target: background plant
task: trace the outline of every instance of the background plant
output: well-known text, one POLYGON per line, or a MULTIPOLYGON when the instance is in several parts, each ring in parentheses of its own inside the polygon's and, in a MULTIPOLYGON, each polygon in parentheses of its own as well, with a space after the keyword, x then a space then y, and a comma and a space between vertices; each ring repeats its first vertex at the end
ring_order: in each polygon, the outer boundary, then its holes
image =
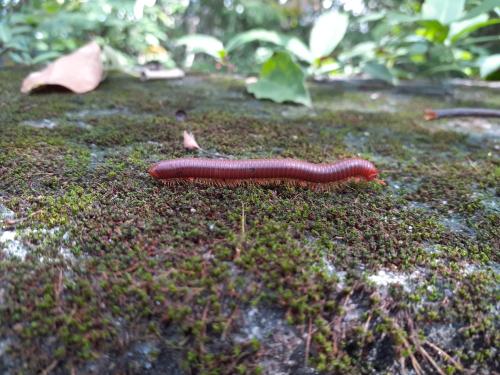
POLYGON ((293 0, 179 0, 100 0, 87 2, 80 0, 2 0, 0 4, 0 65, 43 63, 74 49, 91 39, 96 39, 134 64, 155 61, 169 67, 180 64, 190 69, 202 71, 226 70, 249 74, 260 74, 260 82, 249 84, 249 91, 259 97, 280 101, 292 101, 309 105, 310 100, 304 80, 306 76, 367 75, 396 84, 400 79, 462 77, 498 78, 500 62, 500 8, 497 0, 387 0, 376 2, 365 0, 316 0, 305 2, 293 0))

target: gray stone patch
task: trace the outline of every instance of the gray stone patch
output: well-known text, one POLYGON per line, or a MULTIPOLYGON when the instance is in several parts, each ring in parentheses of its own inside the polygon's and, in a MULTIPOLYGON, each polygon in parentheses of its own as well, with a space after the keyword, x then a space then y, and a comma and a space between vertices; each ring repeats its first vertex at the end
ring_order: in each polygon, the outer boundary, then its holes
POLYGON ((66 113, 66 117, 70 119, 76 119, 93 118, 106 117, 118 115, 126 115, 130 114, 129 108, 121 108, 99 109, 84 109, 80 111, 74 112, 70 112, 66 113))
POLYGON ((157 343, 149 342, 139 342, 134 345, 131 351, 126 354, 127 359, 134 362, 132 367, 137 368, 141 368, 145 370, 149 370, 153 367, 153 363, 154 363, 159 352, 158 348, 157 343))
POLYGON ((13 220, 15 217, 15 213, 4 205, 0 204, 0 220, 13 220))
POLYGON ((434 127, 446 130, 451 130, 456 132, 478 136, 498 138, 500 137, 500 121, 487 118, 470 118, 455 118, 445 119, 435 122, 434 127))
POLYGON ((4 340, 0 340, 0 358, 2 358, 6 353, 10 345, 10 340, 6 339, 4 340))
POLYGON ((367 144, 370 133, 366 131, 361 135, 356 135, 350 132, 345 135, 343 140, 348 150, 348 151, 356 153, 363 152, 366 150, 366 144, 367 144))
POLYGON ((392 284, 397 284, 403 287, 404 290, 409 293, 413 291, 423 277, 424 274, 422 270, 416 270, 411 273, 407 273, 397 272, 381 269, 375 274, 370 275, 366 278, 370 281, 379 287, 385 290, 392 284))
POLYGON ((43 119, 39 120, 26 120, 21 122, 21 125, 26 126, 28 126, 33 128, 44 129, 42 128, 48 129, 52 129, 58 126, 58 121, 51 119, 43 119))
POLYGON ((277 314, 272 311, 263 311, 253 307, 243 313, 243 323, 241 327, 240 334, 236 335, 236 340, 240 342, 245 342, 254 339, 261 340, 270 335, 273 331, 275 326, 284 323, 276 316, 277 314))
POLYGON ((388 187, 392 193, 399 195, 411 194, 417 191, 421 184, 421 179, 396 179, 388 177, 385 181, 388 187))
POLYGON ((476 272, 480 272, 491 271, 496 275, 500 275, 500 263, 494 262, 489 262, 491 263, 483 264, 475 264, 469 263, 463 266, 463 273, 467 275, 469 275, 476 272))
POLYGON ((427 243, 424 243, 422 248, 427 254, 434 255, 434 254, 438 255, 442 253, 442 251, 440 247, 440 245, 427 243))
POLYGON ((242 322, 239 332, 232 336, 236 343, 248 342, 253 339, 260 341, 266 350, 259 362, 264 374, 290 374, 290 368, 309 369, 303 366, 304 355, 294 359, 294 353, 305 345, 305 337, 301 337, 283 318, 282 312, 268 308, 262 307, 251 307, 242 313, 242 322))
POLYGON ((18 235, 16 231, 9 230, 7 231, 0 232, 0 249, 2 249, 5 254, 11 257, 16 257, 22 260, 24 260, 28 252, 28 248, 19 240, 17 239, 18 235))
POLYGON ((441 218, 440 222, 450 231, 454 233, 461 234, 468 236, 475 237, 477 233, 466 224, 464 222, 463 218, 457 215, 441 218))
POLYGON ((98 147, 94 144, 92 144, 91 147, 89 169, 91 170, 95 170, 99 164, 101 164, 104 160, 107 153, 106 149, 103 149, 98 147))
MULTIPOLYGON (((46 229, 45 228, 32 230, 33 229, 26 229, 18 231, 14 230, 0 230, 0 250, 9 257, 14 257, 24 261, 27 255, 31 252, 29 247, 26 246, 23 242, 23 237, 27 236, 31 234, 39 233, 45 236, 54 236, 61 228, 55 227, 56 228, 46 229)), ((68 233, 64 233, 62 237, 62 242, 58 249, 58 254, 64 259, 69 262, 75 261, 75 256, 66 245, 70 242, 68 233)), ((53 259, 51 257, 40 256, 40 262, 49 262, 53 259)))
MULTIPOLYGON (((16 257, 24 260, 28 250, 18 238, 18 233, 14 230, 3 230, 0 226, 0 251, 2 251, 8 256, 16 257)), ((6 220, 13 220, 15 217, 15 213, 3 205, 0 204, 0 222, 6 220)))
POLYGON ((78 128, 86 130, 91 130, 93 128, 92 125, 89 124, 81 120, 78 120, 74 122, 75 126, 78 128))
POLYGON ((343 288, 345 281, 347 273, 346 271, 339 271, 331 261, 325 256, 322 259, 324 271, 325 270, 329 276, 333 276, 337 278, 338 280, 339 288, 343 288))

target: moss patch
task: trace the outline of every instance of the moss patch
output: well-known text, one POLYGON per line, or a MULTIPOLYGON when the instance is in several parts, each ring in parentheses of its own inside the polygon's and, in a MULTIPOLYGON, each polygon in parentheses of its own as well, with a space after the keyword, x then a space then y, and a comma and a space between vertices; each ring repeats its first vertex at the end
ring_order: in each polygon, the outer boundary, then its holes
MULTIPOLYGON (((481 143, 466 134, 436 129, 421 120, 423 108, 441 105, 435 97, 408 95, 398 101, 399 93, 389 90, 345 90, 313 85, 314 110, 256 101, 246 95, 242 82, 228 78, 194 76, 178 82, 136 82, 119 76, 108 80, 96 91, 82 97, 58 92, 23 97, 17 94, 22 71, 0 71, 0 191, 1 203, 15 213, 15 219, 5 217, 0 235, 13 230, 28 252, 24 261, 2 251, 9 241, 0 241, 0 371, 27 373, 44 370, 89 372, 250 374, 282 371, 292 373, 311 367, 326 373, 402 372, 406 369, 451 373, 467 369, 486 372, 498 367, 498 289, 499 219, 498 210, 499 162, 494 138, 481 143), (185 129, 193 131, 202 147, 239 158, 292 157, 318 162, 358 155, 374 160, 388 183, 386 187, 365 183, 341 185, 333 191, 321 193, 290 186, 225 188, 190 185, 167 187, 153 181, 145 171, 154 160, 186 156, 180 136, 185 129), (27 127, 23 121, 53 119, 59 124, 51 129, 27 127), (177 122, 174 113, 180 108, 187 112, 187 122, 177 122), (373 275, 393 275, 386 281, 373 275)), ((493 105, 499 96, 480 90, 480 94, 493 105)))

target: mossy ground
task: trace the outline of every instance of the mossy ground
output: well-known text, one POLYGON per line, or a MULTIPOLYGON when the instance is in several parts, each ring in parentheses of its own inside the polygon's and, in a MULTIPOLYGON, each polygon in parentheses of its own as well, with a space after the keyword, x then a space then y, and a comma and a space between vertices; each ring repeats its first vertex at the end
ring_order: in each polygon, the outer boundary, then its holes
MULTIPOLYGON (((486 89, 454 89, 455 96, 406 95, 389 90, 341 90, 331 85, 316 85, 312 91, 317 110, 258 101, 246 95, 242 82, 224 77, 191 77, 175 82, 140 82, 112 76, 94 92, 83 96, 53 92, 27 96, 17 94, 24 71, 0 71, 0 193, 4 240, 0 245, 0 373, 169 373, 173 374, 340 373, 457 373, 465 369, 485 374, 499 369, 498 272, 500 228, 498 189, 500 179, 499 140, 488 133, 463 134, 446 127, 447 122, 425 123, 422 119, 423 108, 463 105, 499 106, 500 94, 486 89), (223 188, 186 185, 167 187, 151 179, 146 168, 157 160, 185 156, 181 138, 182 130, 192 130, 202 147, 239 158, 292 157, 318 162, 358 155, 374 160, 388 184, 385 188, 371 183, 347 184, 326 193, 288 186, 223 188), (35 128, 28 122, 47 119, 57 122, 54 128, 35 128), (188 112, 187 122, 177 122, 174 114, 179 108, 188 112), (23 248, 24 256, 15 255, 14 247, 23 248)), ((495 128, 500 122, 487 120, 495 128)))

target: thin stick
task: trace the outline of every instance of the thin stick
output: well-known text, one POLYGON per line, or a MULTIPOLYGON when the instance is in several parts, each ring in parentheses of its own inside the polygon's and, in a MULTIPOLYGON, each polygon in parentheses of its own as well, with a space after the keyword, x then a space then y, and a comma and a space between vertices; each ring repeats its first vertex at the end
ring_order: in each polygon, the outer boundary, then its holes
POLYGON ((244 203, 242 203, 242 207, 241 224, 241 235, 240 239, 242 243, 245 239, 245 221, 246 223, 245 214, 245 207, 244 203))
POLYGON ((225 340, 229 331, 234 318, 239 311, 239 307, 235 307, 229 317, 226 323, 226 325, 222 334, 221 337, 222 340, 225 340))
POLYGON ((464 368, 460 362, 458 362, 454 359, 447 353, 436 345, 431 342, 427 341, 423 342, 433 349, 450 362, 458 369, 461 371, 464 371, 464 368))
POLYGON ((208 312, 210 306, 210 302, 208 302, 205 307, 203 311, 201 320, 202 322, 202 328, 200 344, 200 351, 204 353, 205 351, 204 343, 203 342, 206 335, 206 328, 208 312))
POLYGON ((446 374, 439 366, 434 360, 422 346, 418 345, 418 351, 427 359, 440 375, 446 375, 446 374))
POLYGON ((50 365, 41 372, 41 375, 47 375, 53 371, 57 365, 58 364, 58 360, 54 360, 50 365))
POLYGON ((402 375, 406 375, 405 358, 406 357, 402 356, 399 358, 401 369, 401 371, 402 375))
POLYGON ((420 354, 429 361, 429 362, 436 370, 440 375, 446 375, 444 371, 441 368, 422 346, 418 337, 416 334, 413 322, 410 317, 408 313, 407 312, 406 317, 407 323, 410 330, 410 338, 420 354))
POLYGON ((305 364, 307 367, 309 357, 310 347, 312 335, 312 321, 310 316, 309 318, 308 329, 308 333, 306 341, 305 354, 305 364))

